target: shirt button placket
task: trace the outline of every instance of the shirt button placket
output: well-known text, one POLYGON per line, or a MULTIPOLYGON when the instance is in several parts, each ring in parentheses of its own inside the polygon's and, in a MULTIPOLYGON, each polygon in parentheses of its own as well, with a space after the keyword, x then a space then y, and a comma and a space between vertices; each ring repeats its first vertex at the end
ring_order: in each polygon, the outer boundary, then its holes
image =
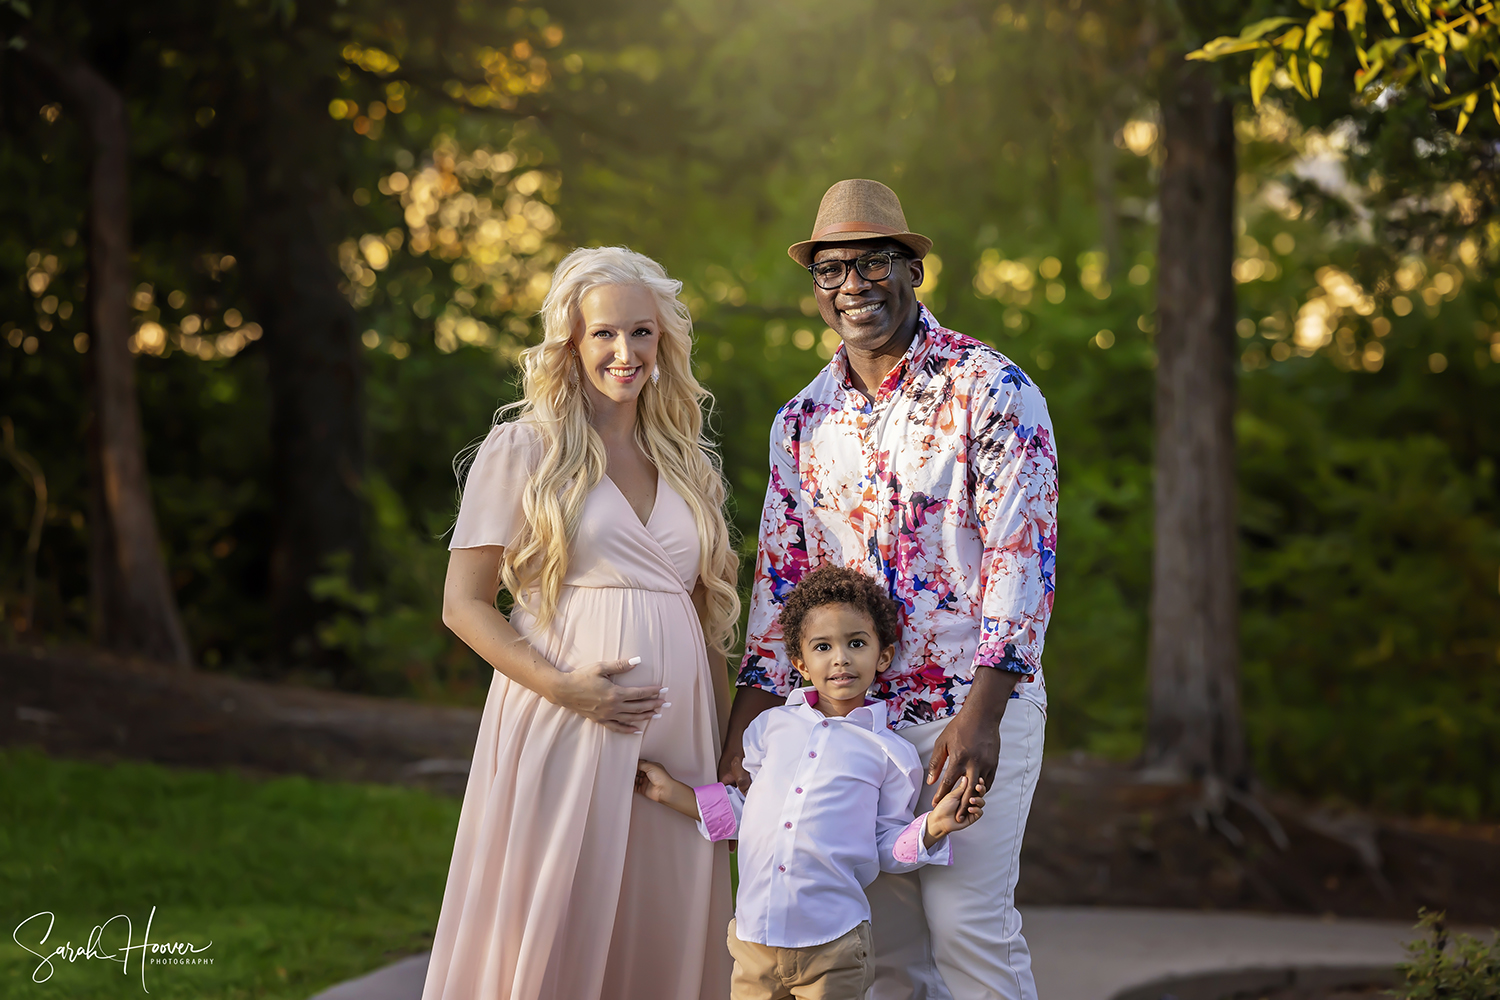
MULTIPOLYGON (((794 787, 794 798, 786 801, 787 813, 792 819, 800 820, 801 809, 806 800, 803 798, 806 787, 810 787, 814 780, 820 750, 824 749, 828 733, 827 728, 815 727, 810 733, 806 746, 807 753, 794 778, 798 783, 794 787)), ((794 823, 789 820, 783 823, 783 831, 791 831, 794 823)))

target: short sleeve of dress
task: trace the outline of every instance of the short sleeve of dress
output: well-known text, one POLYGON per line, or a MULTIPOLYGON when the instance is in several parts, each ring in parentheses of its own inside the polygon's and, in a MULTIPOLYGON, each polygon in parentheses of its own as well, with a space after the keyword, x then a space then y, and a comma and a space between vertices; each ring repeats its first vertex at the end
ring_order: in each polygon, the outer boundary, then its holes
POLYGON ((522 500, 524 485, 541 459, 543 445, 534 428, 515 422, 496 424, 476 452, 465 482, 459 511, 449 545, 450 549, 490 546, 509 546, 523 519, 522 500))

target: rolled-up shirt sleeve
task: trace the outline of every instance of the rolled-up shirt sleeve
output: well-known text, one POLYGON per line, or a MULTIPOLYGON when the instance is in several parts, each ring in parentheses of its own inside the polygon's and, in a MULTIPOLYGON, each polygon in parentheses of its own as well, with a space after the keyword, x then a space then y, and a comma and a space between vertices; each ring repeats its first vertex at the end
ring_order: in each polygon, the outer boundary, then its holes
POLYGON ((808 541, 804 526, 805 502, 798 466, 795 415, 783 410, 773 423, 770 438, 770 472, 759 531, 757 560, 746 637, 746 650, 736 685, 759 688, 784 698, 792 688, 792 668, 784 648, 778 617, 785 599, 809 569, 808 541))
POLYGON ((974 506, 984 545, 980 568, 982 623, 974 664, 1030 675, 1040 668, 1045 632, 1053 606, 1058 485, 1056 452, 1051 422, 1043 396, 1017 366, 1008 365, 990 386, 988 397, 973 416, 971 442, 974 506))

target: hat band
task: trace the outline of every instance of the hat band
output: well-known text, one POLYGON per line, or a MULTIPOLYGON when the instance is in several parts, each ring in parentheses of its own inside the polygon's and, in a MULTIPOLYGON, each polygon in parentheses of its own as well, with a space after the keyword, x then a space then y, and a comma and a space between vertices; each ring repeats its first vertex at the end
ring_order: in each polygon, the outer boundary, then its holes
POLYGON ((881 235, 897 235, 903 231, 890 227, 873 223, 856 221, 829 225, 817 231, 810 237, 810 241, 820 241, 829 236, 843 233, 860 232, 875 233, 881 235))

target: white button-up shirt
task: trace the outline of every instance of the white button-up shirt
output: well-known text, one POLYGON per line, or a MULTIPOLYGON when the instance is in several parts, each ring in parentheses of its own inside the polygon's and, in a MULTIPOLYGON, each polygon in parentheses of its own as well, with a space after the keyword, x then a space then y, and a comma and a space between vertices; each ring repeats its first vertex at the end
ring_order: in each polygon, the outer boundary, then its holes
POLYGON ((844 717, 826 717, 816 709, 816 691, 800 687, 791 692, 786 704, 759 715, 744 732, 744 766, 753 781, 748 795, 717 783, 696 789, 701 816, 700 829, 711 840, 739 839, 739 879, 736 914, 737 935, 743 940, 774 947, 808 947, 836 939, 871 917, 864 889, 880 871, 907 872, 928 863, 951 864, 950 838, 944 837, 929 854, 923 843, 925 816, 911 817, 921 789, 922 767, 915 747, 888 729, 885 704, 875 699, 844 717))

